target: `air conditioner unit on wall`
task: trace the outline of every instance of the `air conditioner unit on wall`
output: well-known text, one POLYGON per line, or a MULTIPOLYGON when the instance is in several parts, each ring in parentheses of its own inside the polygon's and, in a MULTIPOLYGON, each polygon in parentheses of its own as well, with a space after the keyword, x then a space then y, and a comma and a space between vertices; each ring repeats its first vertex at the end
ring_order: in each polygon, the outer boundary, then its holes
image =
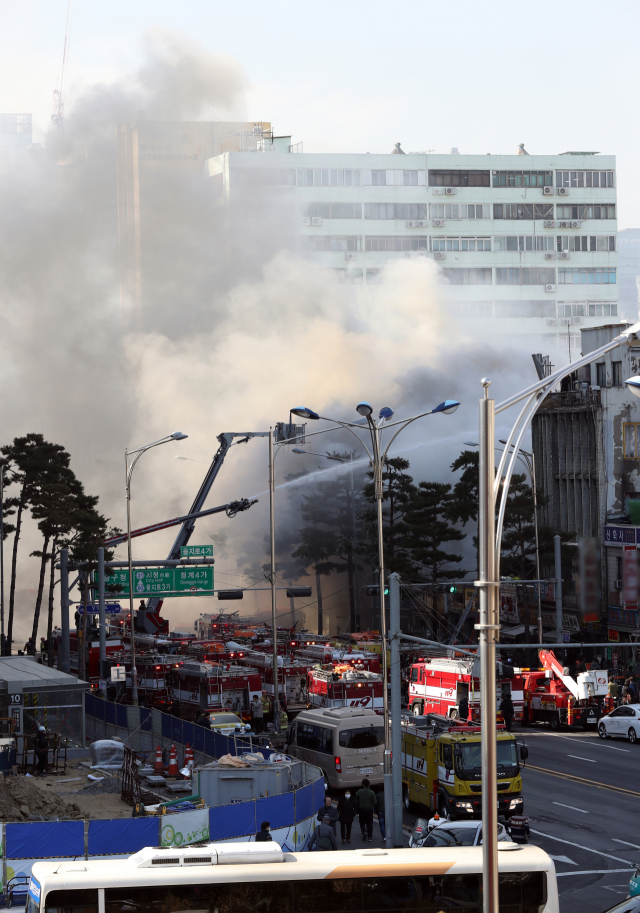
POLYGON ((554 284, 546 284, 545 287, 545 292, 550 293, 555 293, 556 291, 556 285, 554 284))
POLYGON ((581 226, 581 221, 579 220, 572 220, 570 224, 570 227, 579 229, 581 226))
POLYGON ((558 223, 558 227, 561 228, 570 228, 572 223, 570 222, 572 221, 559 221, 558 223))
POLYGON ((347 252, 345 255, 345 260, 350 261, 354 261, 358 258, 357 257, 356 253, 352 252, 347 252))
POLYGON ((406 227, 409 228, 413 228, 417 227, 417 221, 413 220, 406 222, 406 227))
POLYGON ((565 187, 561 187, 557 188, 557 194, 561 196, 568 196, 569 194, 569 189, 565 187))
POLYGON ((432 193, 437 195, 441 194, 445 192, 445 189, 440 187, 432 187, 431 190, 432 193))
POLYGON ((308 226, 312 223, 309 217, 301 217, 301 225, 304 226, 308 226))
POLYGON ((442 260, 446 259, 446 253, 442 251, 436 251, 434 254, 434 259, 438 260, 442 260))
POLYGON ((552 186, 544 186, 543 189, 543 195, 553 195, 554 191, 552 186))
POLYGON ((545 260, 555 260, 556 258, 556 253, 552 252, 546 252, 545 255, 545 260))
POLYGON ((426 220, 418 220, 416 223, 416 227, 420 228, 424 228, 428 227, 428 221, 426 220))
POLYGON ((552 220, 545 220, 544 223, 544 227, 546 228, 550 228, 552 229, 556 227, 556 222, 552 220))
POLYGON ((551 319, 547 319, 547 325, 550 326, 554 326, 558 325, 558 320, 554 318, 549 318, 551 319))
POLYGON ((321 226, 323 223, 323 219, 320 217, 312 217, 311 220, 311 225, 314 226, 321 226))
POLYGON ((443 219, 434 219, 433 222, 433 226, 435 227, 444 228, 445 226, 445 220, 443 219))
POLYGON ((444 191, 446 195, 452 195, 457 193, 457 188, 451 187, 447 187, 444 191))
POLYGON ((562 251, 560 255, 560 259, 565 260, 571 259, 570 258, 570 253, 567 251, 562 251))
POLYGON ((580 325, 584 322, 582 317, 572 317, 571 320, 571 324, 574 325, 580 325))

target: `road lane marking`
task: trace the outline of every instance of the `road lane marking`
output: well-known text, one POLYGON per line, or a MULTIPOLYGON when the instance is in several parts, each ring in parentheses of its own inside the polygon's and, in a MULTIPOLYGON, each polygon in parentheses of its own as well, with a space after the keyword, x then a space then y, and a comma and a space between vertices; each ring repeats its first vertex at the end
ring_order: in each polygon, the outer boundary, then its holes
POLYGON ((557 862, 561 862, 567 864, 574 865, 578 864, 572 860, 568 857, 563 855, 555 855, 549 854, 550 858, 557 862))
POLYGON ((553 801, 552 804, 566 808, 585 814, 589 814, 589 812, 585 810, 559 802, 553 801))
POLYGON ((636 849, 640 849, 640 846, 638 845, 633 844, 626 841, 615 838, 611 838, 613 842, 617 842, 636 849))
POLYGON ((591 780, 573 775, 547 769, 527 764, 526 769, 544 773, 552 776, 571 781, 586 784, 598 788, 614 791, 635 797, 640 798, 640 792, 635 791, 591 780))
POLYGON ((597 763, 596 761, 592 759, 588 759, 578 756, 571 755, 567 755, 567 757, 569 757, 585 761, 592 763, 597 763))
POLYGON ((577 876, 583 875, 619 873, 633 871, 633 869, 626 868, 624 869, 592 870, 580 871, 571 871, 560 873, 556 873, 556 877, 577 876))
MULTIPOLYGON (((577 734, 574 736, 567 736, 550 733, 531 733, 531 732, 526 735, 535 735, 540 737, 559 738, 571 741, 576 741, 585 740, 586 736, 581 736, 577 734)), ((630 753, 631 750, 618 748, 614 746, 603 744, 601 740, 597 739, 590 739, 588 744, 599 747, 605 748, 609 750, 614 750, 621 751, 625 753, 630 753)))
POLYGON ((623 863, 628 864, 628 860, 581 845, 572 841, 550 835, 546 833, 531 829, 531 832, 547 839, 562 843, 573 847, 583 849, 589 852, 623 863))

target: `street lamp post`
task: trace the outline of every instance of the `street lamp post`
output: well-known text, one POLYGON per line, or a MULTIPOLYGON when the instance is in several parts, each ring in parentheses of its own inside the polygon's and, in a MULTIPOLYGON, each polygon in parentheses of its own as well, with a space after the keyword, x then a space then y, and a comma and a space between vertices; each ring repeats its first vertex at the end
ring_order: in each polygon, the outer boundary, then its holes
MULTIPOLYGON (((393 806, 390 732, 388 688, 387 635, 384 588, 384 556, 382 503, 383 499, 383 469, 390 447, 398 436, 408 425, 425 416, 438 413, 451 414, 459 407, 459 401, 447 400, 430 410, 402 421, 389 422, 394 413, 390 407, 384 407, 380 410, 377 422, 372 417, 374 408, 367 402, 360 402, 355 409, 365 420, 369 430, 371 450, 354 429, 361 429, 363 422, 355 423, 336 420, 321 416, 306 407, 295 408, 290 411, 298 416, 314 420, 322 419, 333 422, 354 434, 367 454, 373 471, 375 497, 377 508, 377 522, 381 647, 383 693, 384 741, 384 776, 385 820, 390 823, 387 829, 386 844, 392 848, 395 829, 391 824, 394 819, 395 810, 393 806), (387 428, 397 428, 384 449, 382 449, 382 431, 387 428)), ((397 719, 396 726, 401 722, 397 719)))
MULTIPOLYGON (((478 625, 482 680, 481 703, 483 858, 483 913, 499 913, 498 880, 496 752, 496 680, 495 653, 499 635, 498 591, 500 579, 500 550, 503 525, 510 483, 523 439, 542 401, 559 381, 582 367, 590 364, 620 345, 640 345, 640 322, 625 330, 608 343, 508 398, 497 406, 489 396, 490 379, 482 379, 484 395, 479 404, 479 579, 476 584, 480 590, 480 621, 478 625), (507 438, 498 469, 494 471, 495 415, 516 404, 521 404, 520 412, 507 438), (500 495, 497 520, 494 511, 500 495)), ((625 381, 635 395, 640 396, 640 376, 625 381)))
POLYGON ((293 453, 319 456, 325 459, 350 464, 350 498, 352 529, 352 539, 351 550, 353 565, 353 599, 354 617, 351 621, 352 633, 359 629, 360 609, 360 598, 358 578, 358 565, 356 557, 357 535, 355 504, 355 494, 353 469, 354 451, 349 451, 349 460, 341 456, 304 450, 300 448, 292 448, 293 453))
POLYGON ((175 432, 158 440, 131 451, 125 448, 125 480, 127 515, 127 540, 129 575, 130 634, 130 645, 132 660, 131 672, 132 682, 132 702, 133 706, 138 706, 137 670, 136 666, 135 651, 133 593, 133 565, 131 541, 131 518, 130 511, 131 489, 131 477, 136 464, 142 455, 149 449, 171 441, 186 439, 188 436, 180 432, 175 432), (135 455, 133 460, 129 466, 129 457, 135 455))

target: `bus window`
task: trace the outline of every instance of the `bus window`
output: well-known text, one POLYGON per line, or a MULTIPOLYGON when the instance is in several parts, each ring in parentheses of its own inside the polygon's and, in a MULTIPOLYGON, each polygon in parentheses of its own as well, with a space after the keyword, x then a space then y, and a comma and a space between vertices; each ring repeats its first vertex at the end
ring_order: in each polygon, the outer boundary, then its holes
POLYGON ((358 749, 375 748, 384 743, 384 728, 381 726, 372 726, 365 728, 339 731, 339 743, 340 747, 350 749, 358 749))
POLYGON ((98 913, 98 889, 89 889, 87 890, 79 890, 69 891, 65 890, 51 891, 46 895, 45 908, 46 913, 98 913))

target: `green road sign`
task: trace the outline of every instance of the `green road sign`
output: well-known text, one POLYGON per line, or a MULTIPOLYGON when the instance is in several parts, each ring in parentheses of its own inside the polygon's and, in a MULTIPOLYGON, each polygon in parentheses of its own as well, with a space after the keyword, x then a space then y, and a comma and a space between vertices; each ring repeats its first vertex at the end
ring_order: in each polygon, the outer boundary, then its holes
MULTIPOLYGON (((159 596, 163 598, 202 593, 213 593, 214 586, 213 567, 178 567, 174 568, 133 568, 134 584, 134 597, 159 596)), ((113 573, 105 578, 105 593, 110 596, 129 597, 129 573, 127 569, 113 573)))
POLYGON ((189 545, 181 547, 181 558, 186 558, 213 557, 213 545, 189 545))

